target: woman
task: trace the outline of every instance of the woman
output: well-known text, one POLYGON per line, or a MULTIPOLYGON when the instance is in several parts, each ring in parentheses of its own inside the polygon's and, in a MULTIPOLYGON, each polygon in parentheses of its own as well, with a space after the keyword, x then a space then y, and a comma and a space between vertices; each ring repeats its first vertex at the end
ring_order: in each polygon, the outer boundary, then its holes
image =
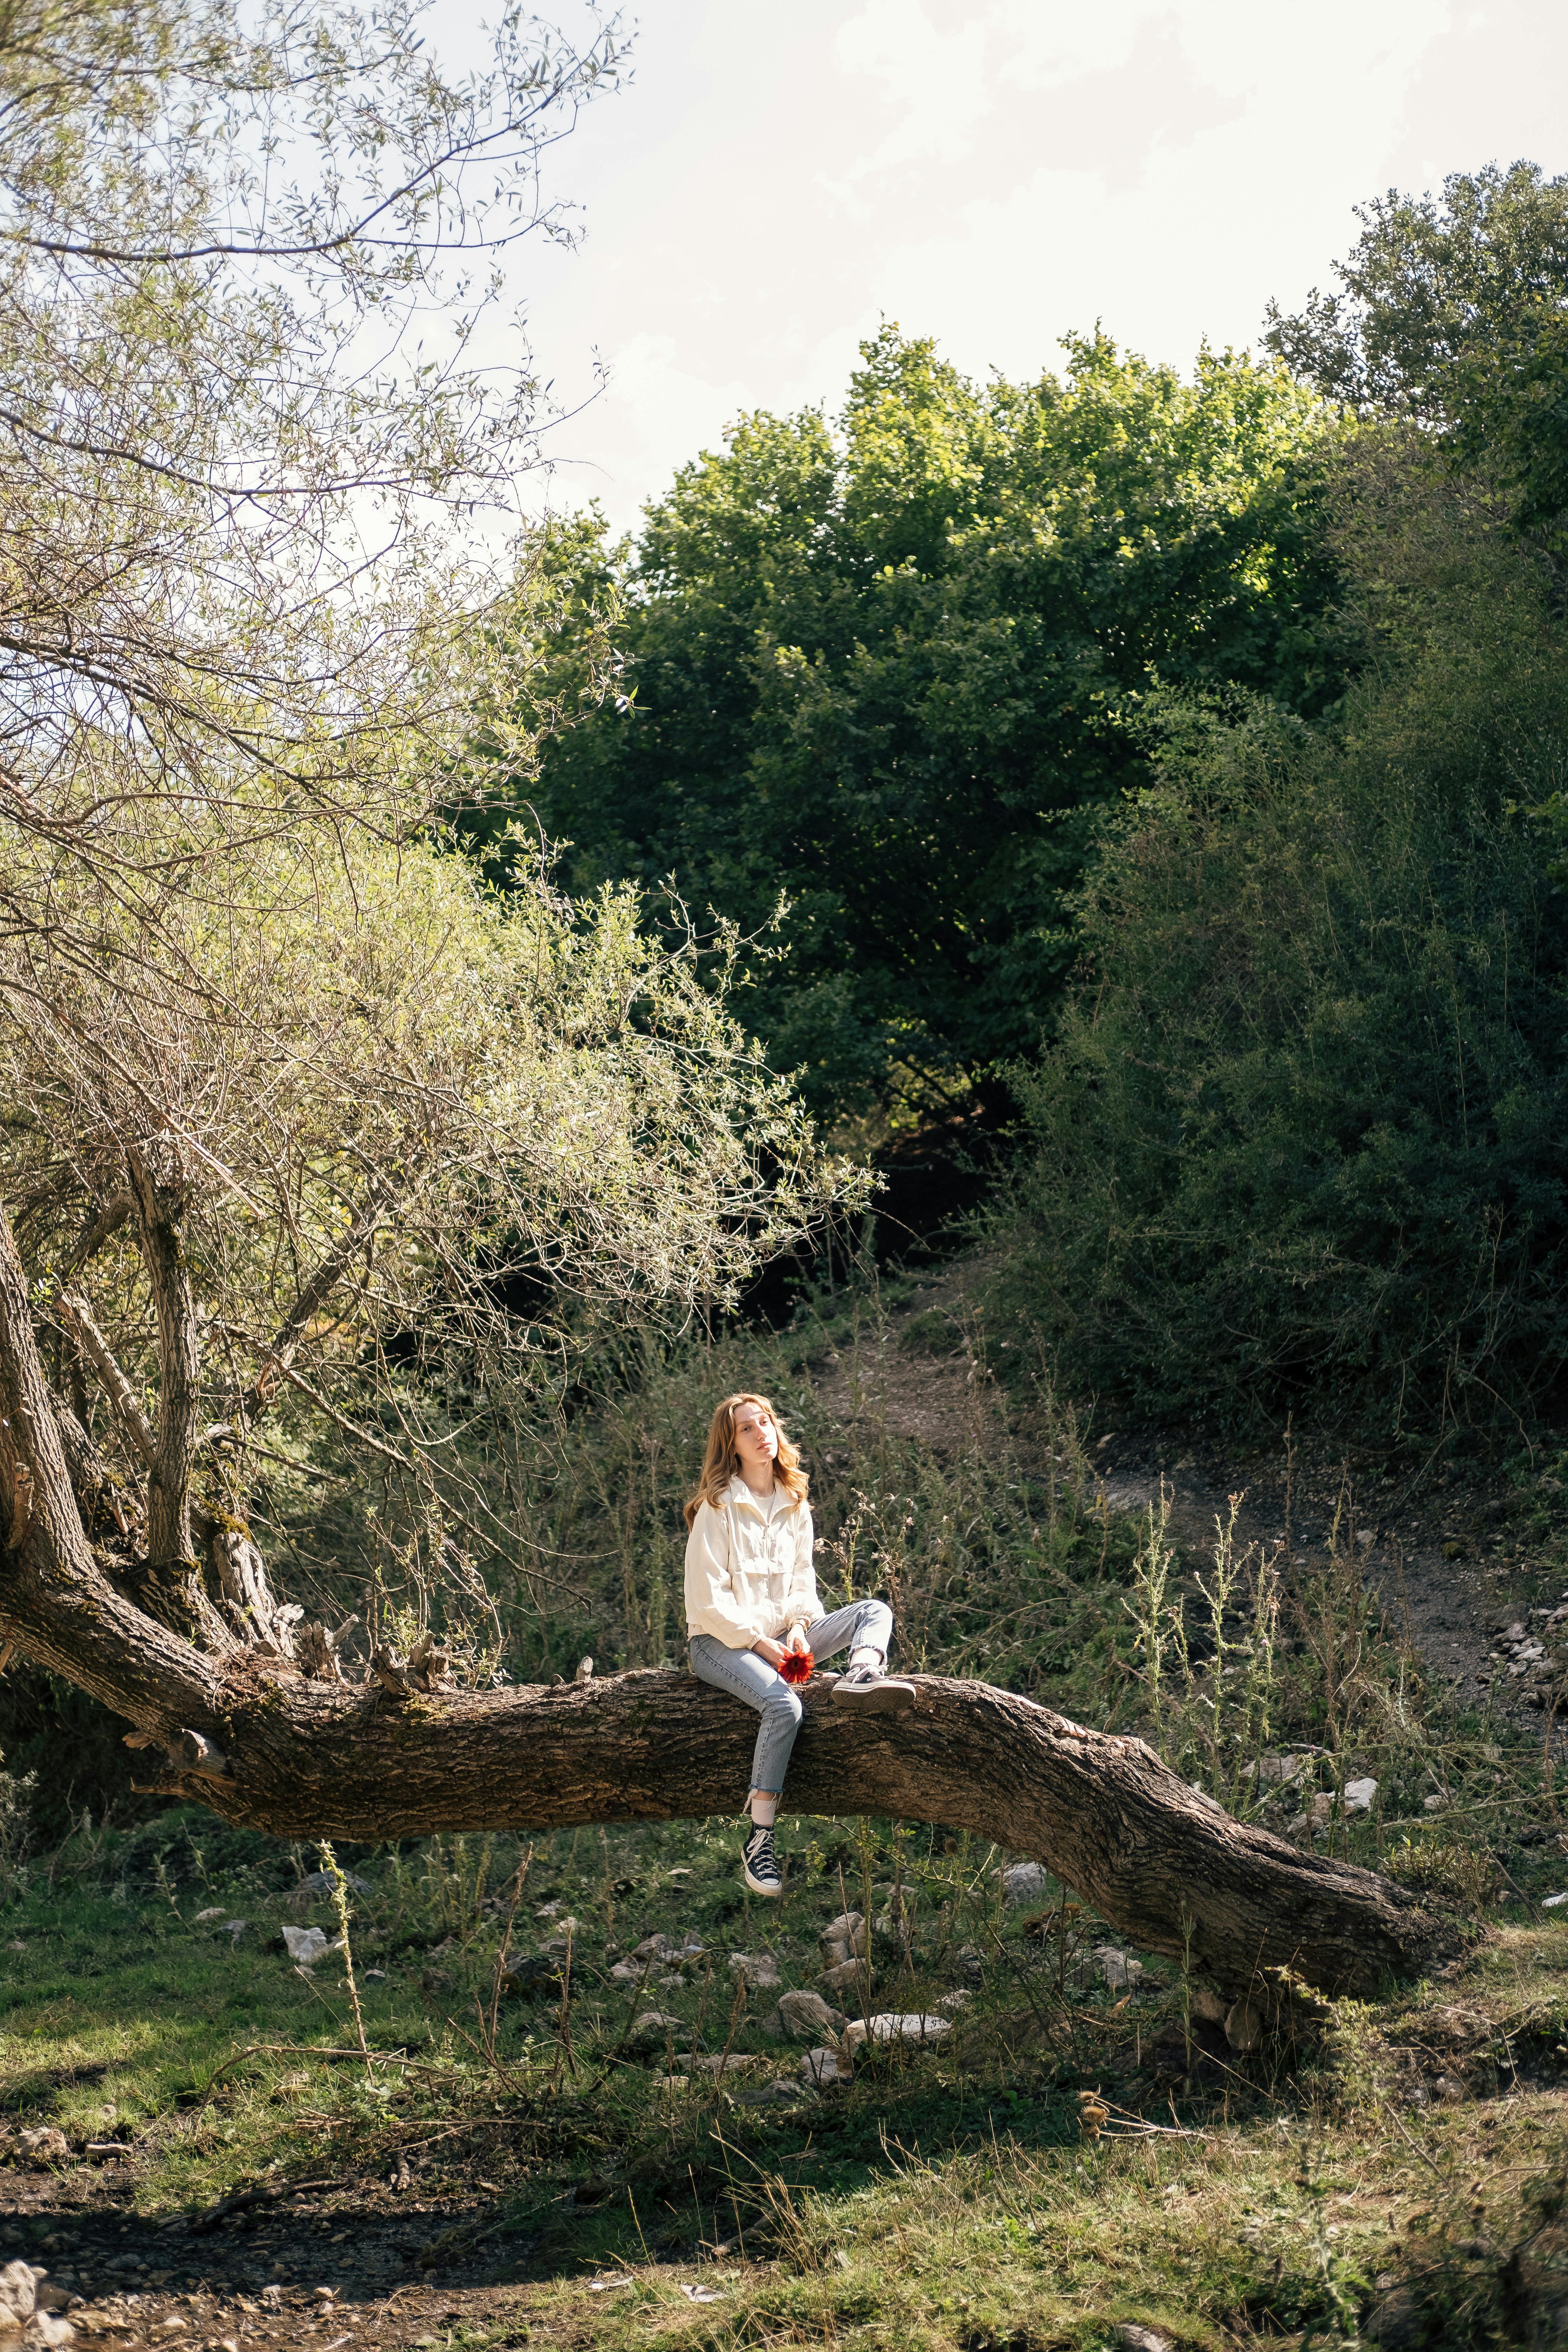
POLYGON ((879 1713, 913 1702, 913 1685, 888 1679, 884 1671, 892 1620, 885 1603, 869 1598, 829 1614, 822 1610, 815 1579, 813 1524, 798 1449, 784 1435, 765 1398, 745 1391, 724 1398, 712 1417, 700 1482, 686 1506, 685 1597, 692 1672, 761 1713, 747 1805, 752 1825, 742 1852, 745 1882, 757 1895, 777 1896, 783 1889, 773 1834, 784 1776, 802 1714, 801 1700, 778 1670, 788 1652, 809 1652, 818 1660, 850 1646, 849 1670, 834 1685, 834 1700, 848 1708, 879 1713))

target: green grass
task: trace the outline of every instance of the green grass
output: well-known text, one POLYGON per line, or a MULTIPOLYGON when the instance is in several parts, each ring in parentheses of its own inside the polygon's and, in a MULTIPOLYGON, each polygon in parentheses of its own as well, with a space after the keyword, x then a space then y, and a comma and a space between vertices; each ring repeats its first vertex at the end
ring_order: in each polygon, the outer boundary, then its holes
POLYGON ((23 2130, 58 2125, 80 2166, 89 2141, 125 2143, 114 2192, 155 2220, 255 2182, 328 2180, 371 2209, 400 2158, 416 2168, 429 2267, 527 2283, 532 2339, 700 2350, 804 2343, 917 2352, 1098 2352, 1134 2322, 1185 2346, 1352 2343, 1388 2297, 1410 2296, 1423 2343, 1462 2351, 1542 2336, 1568 2288, 1560 2219, 1568 2054, 1568 1913, 1538 1902, 1568 1885, 1561 1776, 1543 1773, 1540 1743, 1455 1711, 1373 1612, 1351 1559, 1277 1587, 1233 1559, 1218 1609, 1215 1562, 1160 1557, 1159 1530, 1096 1509, 1077 1431, 1040 1382, 1012 1397, 1022 1431, 942 1458, 892 1434, 868 1406, 847 1440, 813 1385, 830 1359, 874 1405, 878 1357, 894 1332, 878 1301, 738 1351, 645 1370, 584 1458, 578 1516, 552 1526, 563 1547, 626 1537, 616 1640, 557 1625, 562 1655, 662 1656, 672 1567, 616 1502, 615 1463, 673 1462, 656 1446, 715 1388, 762 1377, 814 1446, 826 1592, 896 1586, 907 1656, 939 1670, 984 1673, 1091 1722, 1143 1729, 1182 1771, 1272 1828, 1363 1772, 1380 1782, 1369 1816, 1325 1822, 1317 1840, 1490 1921, 1494 1934, 1457 1978, 1336 2009, 1250 2059, 1194 2021, 1180 1969, 1152 1960, 1132 1995, 1106 1981, 1093 1947, 1119 1941, 1051 1882, 1032 1916, 1002 1903, 997 1853, 973 1841, 879 1822, 784 1820, 789 1892, 777 1906, 745 1895, 734 1822, 354 1850, 351 1930, 367 2066, 341 1958, 301 1978, 283 1950, 284 1926, 337 1927, 331 1900, 300 1890, 320 1858, 177 1810, 121 1834, 86 1824, 50 1854, 26 1853, 20 1811, 0 1822, 0 2158, 21 2163, 23 2130), (875 1938, 866 2010, 931 2011, 955 1990, 971 1997, 934 2048, 861 2053, 852 2082, 816 2095, 799 2073, 804 2047, 766 2031, 775 1991, 737 1999, 732 1955, 772 1951, 785 1987, 814 1983, 822 1924, 847 1906, 889 1923, 875 1938), (570 1989, 498 1993, 501 1946, 540 1957, 572 1921, 570 1989), (637 1986, 611 1971, 652 1933, 706 1948, 637 1986), (1275 1788, 1246 1769, 1262 1752, 1308 1741, 1321 1749, 1302 1784, 1275 1788), (750 2071, 670 2077, 673 2056, 730 2051, 750 2071), (674 2021, 642 2047, 627 2029, 651 2005, 674 2021))
POLYGON ((981 2352, 990 2346, 1097 2347, 1133 2322, 1197 2347, 1282 2337, 1346 2343, 1380 2298, 1414 2292, 1438 2344, 1505 2342, 1509 2294, 1568 2299, 1559 2224, 1545 2215, 1563 2166, 1568 2053, 1568 1925, 1500 1926, 1460 1978, 1405 1990, 1379 2007, 1341 2003, 1287 2047, 1243 2059, 1190 2023, 1180 1970, 1153 1961, 1131 2000, 1104 1980, 1091 1950, 1106 1931, 1053 1899, 1049 1925, 1003 1906, 993 1850, 882 1823, 785 1822, 795 1877, 779 1906, 749 1903, 737 1881, 732 1823, 537 1840, 510 1928, 513 1947, 535 1951, 572 1918, 572 1994, 502 1999, 488 2026, 520 1852, 510 1840, 467 1841, 352 1857, 373 1890, 353 1898, 353 1955, 372 2068, 349 2056, 357 2038, 341 1958, 300 1979, 281 1947, 284 1923, 333 1925, 331 1903, 289 1891, 313 1859, 184 1816, 33 1868, 5 1917, 0 1990, 0 2110, 11 2134, 47 2120, 72 2142, 127 2141, 126 2193, 147 2216, 198 2207, 238 2184, 270 2178, 373 2179, 406 2153, 428 2193, 457 2199, 431 2256, 468 2257, 500 2214, 503 2273, 533 2280, 532 2333, 626 2347, 837 2343, 981 2352), (957 1981, 973 1995, 952 2035, 931 2050, 863 2054, 851 2084, 816 2096, 798 2078, 801 2048, 763 2030, 776 1992, 737 2001, 730 1955, 771 1949, 786 1985, 812 1982, 818 1929, 843 1904, 883 1913, 895 1888, 911 1922, 908 1940, 875 1937, 869 2008, 927 2009, 957 1981), (625 1948, 654 1931, 708 1945, 675 1985, 619 1985, 608 1970, 625 1948), (731 2051, 760 2062, 746 2074, 668 2080, 669 2051, 731 2051), (630 2017, 652 2001, 680 2022, 651 2049, 625 2046, 630 2017), (193 1916, 211 1906, 250 1922, 238 1942, 193 1916), (796 2085, 788 2100, 753 2101, 774 2080, 796 2085), (590 2295, 595 2276, 631 2283, 590 2295))

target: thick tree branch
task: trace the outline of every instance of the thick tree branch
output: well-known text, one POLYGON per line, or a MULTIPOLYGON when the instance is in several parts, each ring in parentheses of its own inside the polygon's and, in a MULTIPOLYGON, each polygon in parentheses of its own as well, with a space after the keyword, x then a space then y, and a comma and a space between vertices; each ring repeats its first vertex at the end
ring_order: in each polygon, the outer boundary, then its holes
POLYGON ((58 1299, 57 1311, 70 1336, 78 1342, 97 1370, 114 1408, 142 1457, 150 1467, 156 1462, 157 1442, 153 1426, 98 1326, 86 1299, 66 1294, 58 1299))
MULTIPOLYGON (((710 1816, 734 1811, 746 1787, 755 1723, 749 1712, 686 1675, 654 1671, 547 1690, 472 1693, 318 1680, 254 1649, 206 1658, 110 1588, 86 1542, 29 1316, 26 1281, 6 1222, 0 1218, 0 1633, 132 1720, 171 1755, 172 1785, 235 1821, 279 1834, 388 1838, 433 1832, 710 1816)), ((1422 1971, 1462 1946, 1466 1930, 1372 1873, 1294 1847, 1207 1808, 1142 1741, 1101 1735, 986 1685, 919 1676, 915 1707, 902 1717, 846 1718, 825 1688, 812 1688, 791 1772, 790 1803, 805 1811, 886 1815, 964 1829, 1045 1862, 1121 1933, 1240 1991, 1275 1967, 1333 1991, 1369 1992, 1387 1975, 1422 1971)))
POLYGON ((301 1287, 268 1349, 252 1383, 235 1409, 236 1416, 250 1427, 277 1391, 279 1376, 288 1372, 305 1333, 349 1267, 384 1217, 396 1194, 389 1182, 377 1182, 350 1224, 301 1287))
MULTIPOLYGON (((809 1813, 883 1815, 963 1829, 1046 1863, 1121 1935, 1239 1991, 1268 1968, 1286 1968, 1327 1990, 1368 1992, 1384 1977, 1420 1971, 1463 1947, 1465 1930, 1370 1872, 1296 1847, 1207 1808, 1141 1740, 1104 1736, 990 1685, 919 1675, 914 1710, 900 1717, 847 1719, 825 1689, 811 1691, 790 1774, 789 1805, 809 1813)), ((190 1790, 228 1818, 281 1834, 401 1838, 447 1830, 523 1829, 733 1814, 747 1785, 755 1720, 745 1710, 682 1673, 647 1672, 546 1690, 407 1696, 268 1675, 266 1704, 237 1706, 220 1742, 230 1767, 225 1780, 190 1790)))
POLYGON ((8 1222, 0 1212, 0 1634, 16 1640, 29 1656, 168 1738, 190 1722, 203 1728, 217 1720, 222 1694, 213 1664, 118 1592, 100 1571, 82 1528, 59 1425, 32 1328, 28 1286, 8 1222))
POLYGON ((128 1191, 120 1190, 102 1204, 72 1249, 64 1269, 68 1276, 78 1274, 132 1214, 133 1203, 128 1191))
POLYGON ((175 1162, 164 1175, 153 1164, 170 1148, 155 1145, 128 1147, 127 1164, 156 1318, 159 1368, 159 1413, 149 1478, 147 1521, 149 1561, 155 1571, 183 1570, 195 1557, 190 1512, 190 1486, 196 1451, 200 1383, 200 1354, 196 1309, 180 1229, 188 1194, 175 1162))

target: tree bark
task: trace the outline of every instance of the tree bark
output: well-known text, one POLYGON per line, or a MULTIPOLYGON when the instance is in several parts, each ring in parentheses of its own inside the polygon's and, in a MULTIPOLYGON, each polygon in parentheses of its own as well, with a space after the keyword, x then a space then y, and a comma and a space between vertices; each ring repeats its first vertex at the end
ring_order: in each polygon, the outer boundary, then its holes
POLYGON ((189 1503, 195 1456, 200 1400, 201 1367, 197 1313, 180 1227, 186 1205, 186 1188, 177 1170, 173 1179, 152 1164, 169 1146, 128 1149, 127 1165, 156 1318, 159 1373, 159 1411, 148 1485, 147 1537, 149 1564, 153 1573, 176 1583, 188 1578, 195 1567, 189 1503))
MULTIPOLYGON (((164 1789, 205 1802, 226 1819, 280 1835, 394 1839, 448 1830, 525 1829, 713 1816, 737 1811, 747 1789, 755 1721, 750 1711, 687 1675, 657 1670, 564 1686, 479 1694, 420 1688, 416 1662, 382 1661, 377 1680, 362 1688, 305 1676, 289 1660, 248 1648, 205 1655, 110 1584, 83 1533, 58 1423, 31 1326, 26 1282, 6 1221, 0 1214, 0 1634, 127 1717, 171 1759, 164 1789)), ((1268 1968, 1286 1968, 1324 1990, 1363 1993, 1460 1949, 1467 1931, 1372 1873, 1295 1848, 1205 1807, 1141 1740, 1102 1735, 987 1685, 917 1676, 915 1706, 904 1716, 857 1719, 812 1687, 786 1791, 792 1811, 893 1816, 967 1830, 1046 1864, 1123 1936, 1240 1991, 1268 1968)))
MULTIPOLYGON (((889 1816, 972 1831, 1011 1853, 1037 1857, 1139 1948, 1182 1958, 1222 1985, 1242 1990, 1266 1968, 1287 1968, 1323 1990, 1367 1993, 1389 1977, 1421 1970, 1462 1948, 1463 1930, 1373 1873, 1299 1849, 1203 1806, 1142 1741, 1089 1731, 1024 1698, 983 1685, 918 1675, 914 1709, 900 1717, 852 1718, 823 1689, 810 1692, 785 1793, 790 1811, 889 1816)), ((268 1676, 254 1693, 230 1683, 209 1729, 229 1760, 230 1777, 189 1790, 230 1820, 291 1836, 407 1837, 440 1830, 528 1829, 708 1816, 737 1811, 746 1792, 755 1723, 750 1712, 687 1675, 655 1670, 549 1690, 393 1697, 268 1676)))

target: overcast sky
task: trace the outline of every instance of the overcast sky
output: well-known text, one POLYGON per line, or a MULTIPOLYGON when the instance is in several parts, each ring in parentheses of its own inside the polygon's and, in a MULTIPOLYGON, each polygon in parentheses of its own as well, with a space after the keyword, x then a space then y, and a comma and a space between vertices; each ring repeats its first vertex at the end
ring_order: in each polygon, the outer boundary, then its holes
POLYGON ((585 240, 571 256, 526 247, 514 266, 539 360, 567 401, 590 389, 595 351, 608 371, 608 390, 552 436, 554 506, 598 499, 622 525, 741 410, 838 402, 860 340, 886 315, 910 333, 931 333, 965 371, 1029 377, 1059 363, 1058 337, 1100 321, 1120 343, 1188 368, 1200 342, 1254 344, 1269 295, 1295 306, 1355 239, 1352 205, 1388 187, 1435 188, 1447 172, 1528 156, 1553 173, 1568 167, 1568 10, 1557 0, 642 0, 630 88, 593 106, 552 158, 553 186, 582 203, 585 240))

